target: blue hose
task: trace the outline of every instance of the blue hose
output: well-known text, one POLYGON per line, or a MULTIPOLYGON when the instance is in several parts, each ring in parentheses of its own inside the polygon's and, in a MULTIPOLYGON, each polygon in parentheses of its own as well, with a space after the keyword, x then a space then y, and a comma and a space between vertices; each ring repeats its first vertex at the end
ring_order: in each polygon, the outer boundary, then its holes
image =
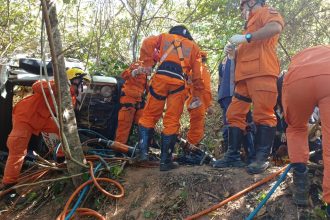
POLYGON ((59 149, 61 146, 61 142, 59 142, 55 147, 54 149, 53 156, 54 161, 57 161, 57 154, 59 150, 59 149))
POLYGON ((78 132, 85 132, 96 135, 97 136, 103 139, 109 140, 107 139, 109 138, 107 138, 101 134, 95 131, 88 129, 78 129, 78 132))
POLYGON ((272 188, 268 193, 266 196, 250 214, 245 220, 252 220, 255 216, 260 210, 262 207, 267 201, 275 191, 276 189, 280 184, 286 177, 288 172, 289 172, 293 165, 289 164, 282 175, 280 177, 272 188))
POLYGON ((98 152, 95 152, 94 150, 91 150, 87 151, 87 154, 96 155, 107 158, 111 158, 115 156, 113 155, 107 154, 103 152, 102 153, 98 152))
MULTIPOLYGON (((79 195, 78 199, 77 200, 72 209, 66 217, 65 220, 70 220, 70 219, 73 215, 79 206, 86 192, 89 190, 90 186, 88 185, 86 186, 85 186, 79 195)), ((96 173, 102 165, 100 162, 94 169, 93 174, 94 172, 94 176, 96 173)))

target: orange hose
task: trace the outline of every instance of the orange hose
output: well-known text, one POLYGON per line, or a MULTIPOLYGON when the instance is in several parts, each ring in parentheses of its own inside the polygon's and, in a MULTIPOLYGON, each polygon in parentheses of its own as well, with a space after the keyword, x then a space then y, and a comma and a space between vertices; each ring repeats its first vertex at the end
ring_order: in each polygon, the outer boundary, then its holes
POLYGON ((124 189, 121 184, 116 181, 109 179, 110 180, 109 182, 113 183, 121 192, 120 194, 116 195, 110 193, 103 189, 98 183, 94 175, 93 170, 93 163, 89 161, 88 162, 90 165, 90 171, 91 177, 96 187, 104 194, 111 198, 116 198, 114 199, 120 198, 124 196, 124 189))
MULTIPOLYGON (((93 166, 92 162, 88 161, 90 165, 91 180, 89 180, 79 186, 73 193, 68 200, 62 212, 58 217, 57 220, 65 220, 66 214, 71 203, 77 194, 86 186, 92 183, 94 183, 99 190, 106 195, 112 198, 118 199, 124 196, 124 189, 121 184, 114 180, 107 178, 95 178, 94 174, 93 173, 93 166), (98 183, 98 181, 102 181, 110 183, 114 185, 119 189, 120 193, 117 195, 112 194, 103 189, 98 183)), ((87 211, 85 210, 83 215, 88 214, 103 220, 104 219, 105 219, 102 215, 95 211, 87 211)))
MULTIPOLYGON (((79 216, 91 216, 96 217, 96 218, 101 220, 105 220, 107 218, 105 218, 100 214, 94 210, 87 208, 78 208, 76 211, 79 216)), ((68 210, 69 213, 72 210, 68 210)))
POLYGON ((277 176, 284 171, 287 167, 287 165, 276 172, 268 176, 245 189, 228 198, 217 204, 213 206, 198 213, 191 216, 186 217, 185 220, 191 220, 196 219, 209 213, 223 206, 229 202, 237 199, 246 193, 259 186, 269 181, 277 176))

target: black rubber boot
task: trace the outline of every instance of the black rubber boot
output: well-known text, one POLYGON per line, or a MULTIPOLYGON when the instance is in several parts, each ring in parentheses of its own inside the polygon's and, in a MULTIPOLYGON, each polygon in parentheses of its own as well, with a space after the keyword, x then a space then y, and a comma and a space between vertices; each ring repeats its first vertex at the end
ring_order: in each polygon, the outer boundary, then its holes
POLYGON ((240 154, 240 150, 243 136, 243 132, 240 128, 236 127, 229 127, 228 130, 228 149, 225 154, 223 158, 218 160, 213 163, 213 167, 217 168, 234 167, 244 167, 245 163, 241 160, 240 154))
POLYGON ((328 202, 326 209, 327 218, 330 219, 330 205, 328 202))
POLYGON ((228 128, 229 130, 228 125, 224 125, 224 126, 228 126, 224 129, 224 133, 222 135, 223 139, 222 152, 226 152, 228 149, 228 132, 229 134, 228 128))
POLYGON ((174 147, 177 141, 177 136, 176 134, 172 135, 166 135, 162 134, 161 139, 162 139, 161 148, 160 168, 160 171, 166 171, 177 168, 179 165, 175 162, 172 161, 172 154, 174 150, 174 147))
POLYGON ((309 197, 310 183, 308 175, 308 169, 307 166, 305 172, 299 172, 295 169, 293 169, 293 186, 291 187, 293 195, 293 199, 295 203, 295 204, 303 206, 308 206, 309 201, 309 197))
POLYGON ((139 147, 138 160, 142 162, 145 161, 147 161, 149 159, 148 156, 150 139, 152 138, 154 131, 154 129, 152 128, 146 128, 142 126, 139 126, 139 147))
POLYGON ((250 164, 249 164, 247 168, 247 172, 251 174, 256 174, 264 172, 268 167, 269 165, 268 158, 270 154, 273 143, 274 137, 275 137, 276 127, 272 127, 265 125, 257 125, 256 142, 255 146, 256 150, 256 160, 250 164))
POLYGON ((245 148, 246 154, 247 155, 246 162, 248 165, 255 161, 256 159, 256 154, 254 142, 254 136, 252 132, 247 132, 243 139, 243 144, 245 148))

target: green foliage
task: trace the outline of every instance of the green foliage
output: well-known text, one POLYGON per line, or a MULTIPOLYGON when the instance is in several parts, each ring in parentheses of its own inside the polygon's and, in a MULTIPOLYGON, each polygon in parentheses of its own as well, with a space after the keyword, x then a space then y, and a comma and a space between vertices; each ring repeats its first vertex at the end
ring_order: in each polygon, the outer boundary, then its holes
POLYGON ((88 173, 84 173, 82 176, 83 181, 85 182, 89 180, 89 174, 88 173))
POLYGON ((105 74, 103 75, 111 76, 109 75, 115 76, 120 75, 128 66, 128 65, 120 60, 117 60, 105 57, 104 59, 103 57, 98 65, 94 63, 90 65, 90 69, 89 69, 91 73, 95 72, 99 72, 105 74))
POLYGON ((112 166, 110 169, 110 173, 116 177, 116 178, 119 177, 119 176, 122 172, 123 171, 121 167, 122 166, 116 165, 118 166, 112 166))
POLYGON ((267 192, 261 191, 258 196, 257 200, 259 201, 257 202, 261 202, 264 198, 265 199, 267 195, 266 193, 267 192))
POLYGON ((180 197, 182 200, 186 200, 188 197, 188 192, 186 188, 182 190, 180 194, 180 197))
POLYGON ((39 195, 35 192, 33 191, 29 193, 28 192, 27 199, 26 203, 32 203, 38 196, 39 195))
POLYGON ((326 220, 327 218, 327 216, 326 211, 320 208, 315 208, 313 211, 313 212, 318 218, 324 220, 322 219, 326 220))
MULTIPOLYGON (((229 37, 242 31, 244 22, 240 17, 239 0, 183 0, 177 1, 143 0, 131 1, 127 0, 119 1, 112 0, 108 1, 101 0, 91 1, 64 0, 56 3, 59 16, 59 24, 66 56, 76 58, 84 62, 91 71, 103 72, 107 75, 118 75, 138 56, 139 48, 144 37, 168 31, 171 26, 178 24, 185 24, 190 30, 194 38, 201 48, 209 53, 209 63, 211 71, 216 75, 217 66, 224 55, 223 48, 229 37)), ((330 27, 328 23, 330 16, 327 0, 296 0, 290 1, 270 0, 266 1, 279 11, 286 21, 286 25, 281 37, 282 47, 277 48, 283 70, 290 62, 288 57, 307 47, 319 44, 330 44, 330 27)), ((39 1, 10 1, 0 0, 0 53, 0 58, 9 57, 18 52, 28 53, 38 55, 40 34, 40 26, 41 17, 39 1)))

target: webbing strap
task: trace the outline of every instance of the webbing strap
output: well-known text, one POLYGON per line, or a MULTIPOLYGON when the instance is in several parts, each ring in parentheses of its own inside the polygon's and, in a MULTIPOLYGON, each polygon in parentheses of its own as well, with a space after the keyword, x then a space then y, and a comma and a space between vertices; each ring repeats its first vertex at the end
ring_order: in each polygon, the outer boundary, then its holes
POLYGON ((182 42, 177 40, 174 40, 172 43, 176 49, 177 50, 180 62, 180 63, 183 69, 185 67, 184 60, 184 58, 182 50, 182 42))
MULTIPOLYGON (((157 99, 160 100, 164 101, 165 99, 166 101, 167 96, 164 96, 157 94, 153 89, 151 85, 149 89, 151 95, 157 99)), ((183 85, 174 90, 168 92, 169 95, 172 95, 180 92, 185 90, 185 85, 183 85)))
POLYGON ((161 75, 165 75, 166 76, 182 80, 186 79, 181 75, 183 74, 179 74, 171 71, 165 70, 159 70, 158 69, 157 74, 161 75))
POLYGON ((160 59, 159 64, 160 65, 164 62, 167 57, 172 51, 174 49, 176 49, 179 57, 180 63, 182 68, 186 68, 184 61, 184 58, 182 50, 182 40, 174 39, 171 43, 171 44, 160 59))
POLYGON ((183 91, 185 89, 185 85, 183 85, 178 88, 172 91, 169 91, 169 94, 173 94, 183 91))
POLYGON ((122 103, 120 104, 120 108, 126 107, 127 108, 128 108, 132 107, 138 110, 141 109, 143 109, 145 105, 146 104, 142 101, 143 102, 137 102, 136 104, 128 103, 122 103))
POLYGON ((252 99, 248 97, 241 95, 235 92, 234 95, 234 97, 238 99, 239 100, 249 103, 253 102, 252 101, 252 99))
POLYGON ((162 101, 166 100, 166 97, 168 96, 164 96, 157 94, 153 89, 151 85, 149 88, 149 90, 150 94, 154 97, 159 100, 163 100, 162 101))

